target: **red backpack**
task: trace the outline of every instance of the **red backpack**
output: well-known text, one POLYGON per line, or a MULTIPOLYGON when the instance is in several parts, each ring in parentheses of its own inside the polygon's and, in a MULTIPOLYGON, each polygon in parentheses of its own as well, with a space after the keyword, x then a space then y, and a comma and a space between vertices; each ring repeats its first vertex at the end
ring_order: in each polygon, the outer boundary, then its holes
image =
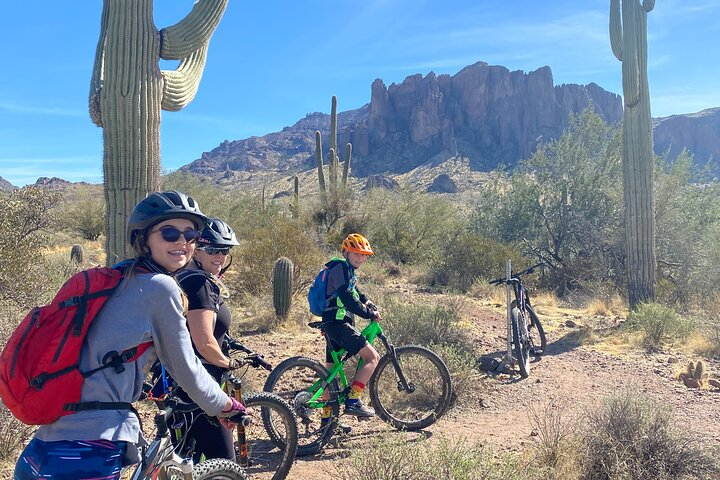
POLYGON ((26 424, 37 425, 52 423, 62 416, 82 410, 111 409, 132 409, 132 405, 124 402, 80 402, 82 385, 85 377, 110 366, 120 373, 124 368, 123 364, 137 359, 153 342, 145 343, 119 353, 110 351, 103 360, 103 366, 87 372, 79 371, 80 353, 88 330, 97 314, 123 278, 123 271, 113 268, 99 267, 79 272, 67 280, 49 305, 32 309, 11 335, 0 356, 0 398, 13 415, 26 424))

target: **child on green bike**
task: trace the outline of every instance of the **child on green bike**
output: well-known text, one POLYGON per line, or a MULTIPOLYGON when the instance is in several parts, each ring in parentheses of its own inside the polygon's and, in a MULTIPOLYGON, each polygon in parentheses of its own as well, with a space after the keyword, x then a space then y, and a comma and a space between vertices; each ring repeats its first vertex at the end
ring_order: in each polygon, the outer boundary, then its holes
MULTIPOLYGON (((360 234, 352 233, 345 238, 341 246, 342 257, 335 257, 326 264, 327 269, 326 308, 322 317, 322 327, 326 340, 326 363, 329 368, 333 366, 331 351, 343 348, 351 355, 359 354, 363 361, 363 365, 357 372, 345 403, 345 414, 361 417, 371 417, 375 415, 374 410, 364 405, 360 399, 361 394, 378 364, 379 356, 375 348, 367 342, 354 325, 354 315, 362 318, 381 320, 382 318, 378 310, 357 287, 357 279, 355 270, 361 267, 373 251, 367 239, 360 234)), ((332 407, 325 406, 322 414, 323 422, 328 422, 332 414, 332 407)))

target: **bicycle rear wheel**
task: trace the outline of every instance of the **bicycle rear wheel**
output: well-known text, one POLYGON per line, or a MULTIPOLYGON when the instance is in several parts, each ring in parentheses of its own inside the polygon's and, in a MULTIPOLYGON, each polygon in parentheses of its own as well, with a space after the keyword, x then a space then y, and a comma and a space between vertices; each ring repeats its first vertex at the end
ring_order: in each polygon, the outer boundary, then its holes
POLYGON ((318 453, 325 444, 330 440, 338 423, 337 419, 339 414, 338 389, 337 381, 333 380, 326 388, 329 398, 325 403, 332 408, 332 419, 322 425, 322 409, 308 406, 307 402, 317 390, 312 388, 314 384, 319 384, 330 375, 328 370, 320 363, 312 359, 304 357, 292 357, 282 362, 270 373, 264 387, 264 391, 274 393, 291 405, 297 418, 298 430, 298 439, 297 456, 304 456, 318 453))
POLYGON ((429 349, 419 346, 402 346, 395 349, 397 360, 411 391, 405 391, 402 387, 391 356, 387 354, 381 358, 369 384, 369 392, 373 407, 382 419, 398 429, 419 430, 432 424, 445 413, 451 401, 452 387, 450 374, 442 359, 429 349))
POLYGON ((527 306, 527 311, 529 316, 530 322, 528 326, 528 333, 531 344, 531 353, 536 356, 540 356, 546 351, 547 345, 547 341, 544 329, 537 315, 531 307, 527 306))
POLYGON ((530 354, 530 343, 528 337, 526 318, 518 308, 512 309, 512 328, 514 355, 519 367, 520 375, 524 378, 528 378, 530 371, 530 364, 529 360, 530 354))
POLYGON ((248 480, 249 478, 241 466, 236 463, 226 459, 211 459, 200 463, 195 466, 193 470, 193 480, 248 480))
POLYGON ((250 425, 244 427, 247 445, 248 465, 244 468, 253 479, 269 480, 283 480, 287 477, 295 458, 297 447, 297 428, 295 415, 287 403, 274 394, 265 392, 247 394, 242 400, 247 412, 252 419, 250 425))

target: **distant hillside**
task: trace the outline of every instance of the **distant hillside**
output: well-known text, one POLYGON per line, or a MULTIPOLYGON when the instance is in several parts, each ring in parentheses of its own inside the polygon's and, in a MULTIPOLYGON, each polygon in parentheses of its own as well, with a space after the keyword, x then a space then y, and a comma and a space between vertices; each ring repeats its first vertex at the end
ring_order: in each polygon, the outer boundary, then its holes
POLYGON ((1 177, 0 178, 0 191, 11 191, 17 188, 8 181, 1 177))
POLYGON ((720 175, 720 107, 704 110, 695 114, 676 115, 654 119, 653 126, 653 137, 655 153, 659 155, 669 151, 670 158, 675 158, 685 148, 694 155, 695 163, 699 165, 709 164, 711 170, 716 174, 720 175))
MULTIPOLYGON (((438 163, 455 156, 468 157, 473 170, 491 170, 501 163, 512 166, 533 152, 539 142, 555 138, 564 130, 570 112, 578 113, 591 105, 608 123, 619 123, 622 117, 622 106, 620 97, 592 83, 586 86, 571 84, 554 86, 550 68, 546 67, 527 73, 479 62, 452 75, 411 75, 398 85, 393 83, 387 88, 380 78, 372 83, 370 104, 358 109, 339 114, 338 142, 341 146, 350 141, 353 145, 353 173, 361 176, 385 172, 404 173, 427 163, 438 163)), ((264 169, 299 171, 314 166, 314 131, 318 128, 326 139, 329 129, 329 115, 314 113, 280 132, 241 140, 227 141, 183 168, 201 174, 218 174, 228 170, 254 171, 264 169)))

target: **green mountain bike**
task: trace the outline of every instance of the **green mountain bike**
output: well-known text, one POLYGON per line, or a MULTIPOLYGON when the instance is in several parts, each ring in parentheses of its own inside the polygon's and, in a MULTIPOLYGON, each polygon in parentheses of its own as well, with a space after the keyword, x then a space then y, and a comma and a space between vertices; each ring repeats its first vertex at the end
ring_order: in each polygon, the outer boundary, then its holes
MULTIPOLYGON (((397 429, 414 431, 429 427, 446 412, 451 402, 452 384, 449 371, 441 358, 426 347, 411 345, 395 347, 386 337, 379 323, 373 319, 361 332, 370 345, 378 337, 382 343, 386 353, 381 358, 369 382, 368 389, 372 405, 379 417, 397 429)), ((344 349, 331 352, 334 365, 329 371, 324 365, 313 359, 300 356, 287 359, 279 364, 270 374, 265 384, 264 390, 275 393, 292 405, 298 419, 298 456, 317 454, 333 435, 339 424, 340 406, 344 404, 351 389, 344 368, 350 357, 344 349), (333 414, 330 421, 322 422, 322 408, 330 405, 333 414), (323 393, 327 393, 328 399, 323 401, 323 393)), ((323 322, 312 322, 310 326, 322 330, 323 322)), ((360 358, 354 372, 363 365, 360 358)))

